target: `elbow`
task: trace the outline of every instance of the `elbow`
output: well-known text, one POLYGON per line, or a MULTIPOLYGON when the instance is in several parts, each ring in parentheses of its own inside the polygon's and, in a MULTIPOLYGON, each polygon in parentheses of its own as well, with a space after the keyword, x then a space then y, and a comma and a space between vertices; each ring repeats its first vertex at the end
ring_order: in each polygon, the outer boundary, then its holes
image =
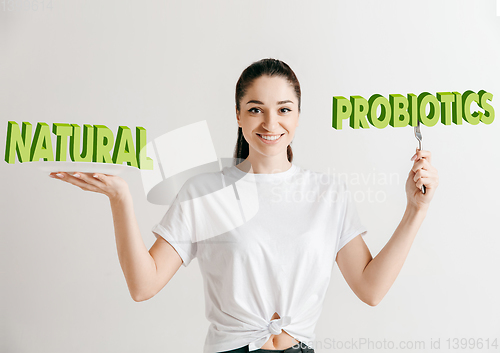
POLYGON ((131 295, 132 298, 134 302, 140 302, 145 300, 144 298, 139 296, 131 295))
POLYGON ((132 296, 132 298, 134 301, 135 302, 141 302, 145 300, 145 299, 140 298, 138 297, 132 296))
POLYGON ((152 298, 157 294, 158 294, 159 290, 154 288, 155 287, 148 287, 142 286, 144 287, 139 287, 134 290, 130 290, 130 287, 129 290, 130 294, 132 298, 135 302, 140 302, 148 300, 152 298))
POLYGON ((139 294, 131 293, 131 296, 135 303, 136 302, 140 302, 148 300, 154 296, 149 295, 139 294))
POLYGON ((369 300, 365 300, 364 302, 368 305, 372 307, 373 307, 377 306, 380 302, 380 300, 376 300, 373 299, 369 300))
POLYGON ((363 302, 372 307, 373 307, 377 306, 382 300, 383 298, 384 297, 371 295, 372 296, 368 296, 361 300, 363 301, 363 302))
POLYGON ((366 285, 357 291, 357 295, 360 300, 369 306, 374 307, 378 305, 383 299, 387 292, 385 289, 379 286, 375 286, 371 285, 371 286, 366 285))
POLYGON ((383 295, 377 294, 376 291, 371 290, 369 291, 358 292, 357 295, 360 300, 366 304, 372 307, 374 307, 378 305, 381 301, 383 299, 383 295))

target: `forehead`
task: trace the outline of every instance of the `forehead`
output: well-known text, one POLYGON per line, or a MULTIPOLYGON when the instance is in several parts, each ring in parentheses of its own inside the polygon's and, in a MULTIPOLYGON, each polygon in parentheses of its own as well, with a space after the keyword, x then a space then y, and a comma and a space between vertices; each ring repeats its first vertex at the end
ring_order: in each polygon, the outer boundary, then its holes
POLYGON ((254 80, 252 84, 247 89, 245 97, 249 99, 257 99, 265 103, 274 103, 274 101, 279 101, 287 99, 292 100, 296 105, 297 99, 294 88, 285 78, 278 76, 271 76, 264 75, 254 80))

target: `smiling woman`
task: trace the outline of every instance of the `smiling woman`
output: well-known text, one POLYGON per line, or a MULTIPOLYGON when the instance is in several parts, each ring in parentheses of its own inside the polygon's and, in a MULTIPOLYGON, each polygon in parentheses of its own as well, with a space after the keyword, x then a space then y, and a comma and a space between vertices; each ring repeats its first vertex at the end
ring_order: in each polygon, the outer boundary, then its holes
POLYGON ((282 170, 289 168, 293 156, 290 145, 293 139, 299 118, 298 100, 291 86, 285 78, 277 76, 270 76, 264 75, 254 80, 253 84, 245 90, 245 94, 241 99, 243 107, 236 106, 236 114, 239 127, 239 132, 248 145, 249 155, 244 157, 241 153, 239 158, 249 157, 247 162, 251 164, 255 173, 272 173, 271 168, 282 170), (289 163, 285 163, 287 158, 289 163))
POLYGON ((299 82, 293 70, 285 63, 279 60, 271 59, 264 59, 254 63, 245 69, 237 82, 235 95, 236 105, 236 114, 239 127, 237 141, 234 158, 249 159, 241 166, 245 168, 250 164, 256 173, 269 173, 271 168, 276 168, 280 170, 288 169, 293 160, 293 155, 291 145, 299 119, 301 100, 301 91, 299 82), (273 145, 272 149, 264 148, 273 145), (286 150, 280 148, 286 145, 286 150), (257 153, 250 153, 251 150, 257 153))
POLYGON ((125 181, 114 175, 76 173, 72 175, 63 172, 51 175, 85 190, 102 193, 109 197, 113 218, 119 260, 132 297, 136 302, 148 300, 160 292, 182 265, 186 267, 197 257, 204 282, 206 317, 210 322, 203 353, 285 353, 314 352, 315 328, 321 314, 333 267, 337 263, 347 283, 359 299, 371 306, 377 305, 393 284, 404 262, 438 184, 437 170, 431 164, 431 152, 419 151, 410 159, 414 162, 406 183, 407 206, 401 222, 389 241, 374 259, 362 238, 368 232, 358 216, 355 203, 345 181, 340 182, 336 177, 299 167, 294 163, 291 146, 299 120, 301 95, 298 80, 289 66, 280 60, 264 59, 251 64, 241 75, 236 86, 236 118, 239 128, 234 157, 238 163, 217 172, 201 173, 187 180, 162 218, 151 230, 157 239, 149 251, 145 246, 135 217, 131 194, 125 181), (426 194, 419 191, 422 184, 427 187, 426 194))

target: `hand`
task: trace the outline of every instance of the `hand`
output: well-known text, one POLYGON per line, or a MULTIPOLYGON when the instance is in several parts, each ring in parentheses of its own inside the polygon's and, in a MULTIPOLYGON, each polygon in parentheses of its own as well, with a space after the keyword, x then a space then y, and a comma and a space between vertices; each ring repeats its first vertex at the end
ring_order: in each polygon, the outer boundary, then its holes
POLYGON ((425 150, 419 151, 417 147, 415 155, 410 159, 414 162, 412 168, 409 173, 406 185, 407 202, 409 206, 413 206, 419 209, 427 209, 439 183, 438 170, 431 165, 431 152, 425 150), (426 190, 425 194, 422 193, 421 188, 425 184, 426 190))
POLYGON ((122 198, 129 192, 128 185, 123 179, 117 176, 98 173, 88 173, 76 172, 71 175, 65 172, 58 172, 56 173, 50 173, 49 176, 53 178, 62 180, 81 188, 83 190, 101 193, 109 197, 110 200, 118 200, 122 198))

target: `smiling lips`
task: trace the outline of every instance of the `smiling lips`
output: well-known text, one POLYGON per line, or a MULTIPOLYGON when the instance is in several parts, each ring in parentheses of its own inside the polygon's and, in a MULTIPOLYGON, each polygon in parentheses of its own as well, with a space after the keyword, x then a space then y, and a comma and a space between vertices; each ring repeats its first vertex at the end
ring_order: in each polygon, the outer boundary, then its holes
POLYGON ((284 134, 285 133, 279 134, 258 134, 257 132, 257 134, 262 141, 266 143, 276 143, 284 134))

